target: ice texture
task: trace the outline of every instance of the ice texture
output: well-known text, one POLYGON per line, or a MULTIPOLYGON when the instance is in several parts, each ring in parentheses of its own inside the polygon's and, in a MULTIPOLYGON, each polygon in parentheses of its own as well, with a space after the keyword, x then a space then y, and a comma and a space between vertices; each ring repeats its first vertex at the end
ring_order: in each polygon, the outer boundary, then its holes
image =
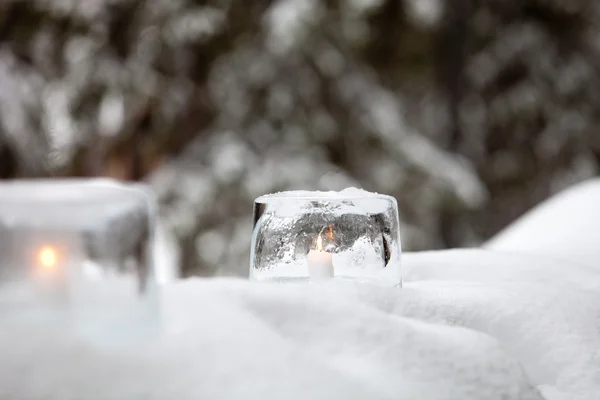
POLYGON ((350 188, 337 192, 316 192, 300 191, 284 192, 259 197, 255 202, 255 225, 253 234, 251 276, 256 279, 301 275, 306 263, 306 254, 316 246, 316 239, 321 236, 323 244, 323 249, 334 254, 335 275, 350 278, 370 278, 381 272, 381 280, 400 282, 399 273, 399 264, 401 248, 396 200, 392 197, 377 194, 354 188, 350 188))
POLYGON ((125 257, 149 231, 153 206, 141 187, 125 186, 108 179, 97 179, 88 181, 74 180, 11 181, 0 184, 0 245, 3 255, 14 253, 8 249, 14 245, 36 240, 36 235, 43 238, 54 237, 58 240, 80 241, 85 249, 86 255, 92 258, 104 258, 117 259, 125 257))
POLYGON ((25 226, 35 228, 51 226, 61 226, 65 229, 87 229, 96 222, 103 225, 111 223, 123 217, 123 214, 142 203, 146 209, 148 206, 146 198, 141 195, 136 196, 131 194, 135 191, 106 178, 86 181, 62 180, 23 180, 3 182, 0 186, 0 224, 11 228, 25 226))
POLYGON ((134 338, 152 324, 158 312, 154 287, 153 244, 153 206, 152 199, 141 185, 126 185, 105 179, 91 180, 18 180, 0 183, 0 317, 15 319, 42 319, 47 322, 59 322, 90 337, 101 336, 102 341, 116 331, 120 337, 129 336, 134 338), (43 265, 38 258, 42 248, 51 248, 56 261, 50 265, 43 265))

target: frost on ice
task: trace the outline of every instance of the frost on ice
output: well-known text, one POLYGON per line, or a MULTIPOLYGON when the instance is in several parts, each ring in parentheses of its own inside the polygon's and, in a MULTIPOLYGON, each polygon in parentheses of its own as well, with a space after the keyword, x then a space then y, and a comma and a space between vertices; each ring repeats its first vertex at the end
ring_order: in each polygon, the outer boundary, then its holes
POLYGON ((252 243, 251 278, 259 280, 270 279, 306 277, 306 254, 315 247, 315 239, 320 238, 324 251, 332 254, 335 267, 335 276, 341 278, 377 281, 385 285, 393 286, 400 284, 400 254, 401 250, 397 204, 393 197, 377 194, 354 188, 348 188, 338 192, 287 191, 259 197, 255 202, 255 224, 252 243))
MULTIPOLYGON (((110 180, 99 179, 85 184, 74 181, 40 181, 4 183, 0 186, 0 226, 4 239, 0 244, 6 246, 11 246, 10 240, 16 236, 27 239, 38 234, 50 239, 55 235, 57 240, 65 236, 77 236, 82 241, 88 256, 93 259, 104 258, 120 260, 129 254, 140 239, 146 235, 150 225, 149 212, 150 203, 141 191, 136 195, 135 189, 127 189, 110 180)), ((15 253, 4 248, 3 256, 15 253)))
POLYGON ((59 323, 93 336, 124 336, 145 330, 147 318, 156 313, 152 251, 153 235, 152 202, 141 187, 123 185, 107 180, 88 181, 84 180, 9 181, 0 185, 0 310, 0 318, 20 319, 43 319, 49 323, 59 323))

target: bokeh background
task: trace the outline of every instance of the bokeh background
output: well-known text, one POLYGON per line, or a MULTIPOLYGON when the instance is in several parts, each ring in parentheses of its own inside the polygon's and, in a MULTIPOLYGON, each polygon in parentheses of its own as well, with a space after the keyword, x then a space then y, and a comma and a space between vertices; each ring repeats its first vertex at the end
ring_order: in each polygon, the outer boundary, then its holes
POLYGON ((396 196, 400 206, 404 250, 414 250, 477 245, 548 196, 572 184, 598 174, 600 161, 600 2, 594 0, 98 0, 3 0, 0 4, 0 178, 82 176, 101 176, 148 181, 159 197, 161 223, 178 250, 183 276, 247 274, 253 199, 261 194, 287 189, 335 190, 355 186, 396 196))

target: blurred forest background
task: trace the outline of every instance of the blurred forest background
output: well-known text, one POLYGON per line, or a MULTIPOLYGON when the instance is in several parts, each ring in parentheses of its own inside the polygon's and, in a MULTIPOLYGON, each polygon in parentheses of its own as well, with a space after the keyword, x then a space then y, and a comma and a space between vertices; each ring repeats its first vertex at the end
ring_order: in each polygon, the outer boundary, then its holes
POLYGON ((339 189, 352 185, 395 196, 399 200, 404 248, 410 250, 477 245, 543 199, 569 185, 598 174, 600 161, 600 1, 591 0, 10 0, 0 2, 0 178, 63 176, 103 176, 147 181, 159 196, 161 220, 179 248, 183 275, 247 274, 253 198, 262 194, 287 189, 339 189))

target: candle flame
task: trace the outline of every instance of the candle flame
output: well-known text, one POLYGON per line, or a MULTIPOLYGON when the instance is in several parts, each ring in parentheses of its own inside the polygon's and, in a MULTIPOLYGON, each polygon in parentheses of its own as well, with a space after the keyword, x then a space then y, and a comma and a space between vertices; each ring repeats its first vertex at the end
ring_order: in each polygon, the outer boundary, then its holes
POLYGON ((54 268, 57 264, 58 257, 55 249, 49 246, 44 246, 40 251, 38 255, 38 260, 42 268, 46 270, 50 270, 54 268))
POLYGON ((328 227, 327 237, 332 240, 334 239, 333 232, 333 225, 331 224, 329 224, 328 227))
POLYGON ((319 235, 316 242, 316 250, 320 252, 324 251, 323 250, 323 247, 322 238, 320 234, 319 235))

